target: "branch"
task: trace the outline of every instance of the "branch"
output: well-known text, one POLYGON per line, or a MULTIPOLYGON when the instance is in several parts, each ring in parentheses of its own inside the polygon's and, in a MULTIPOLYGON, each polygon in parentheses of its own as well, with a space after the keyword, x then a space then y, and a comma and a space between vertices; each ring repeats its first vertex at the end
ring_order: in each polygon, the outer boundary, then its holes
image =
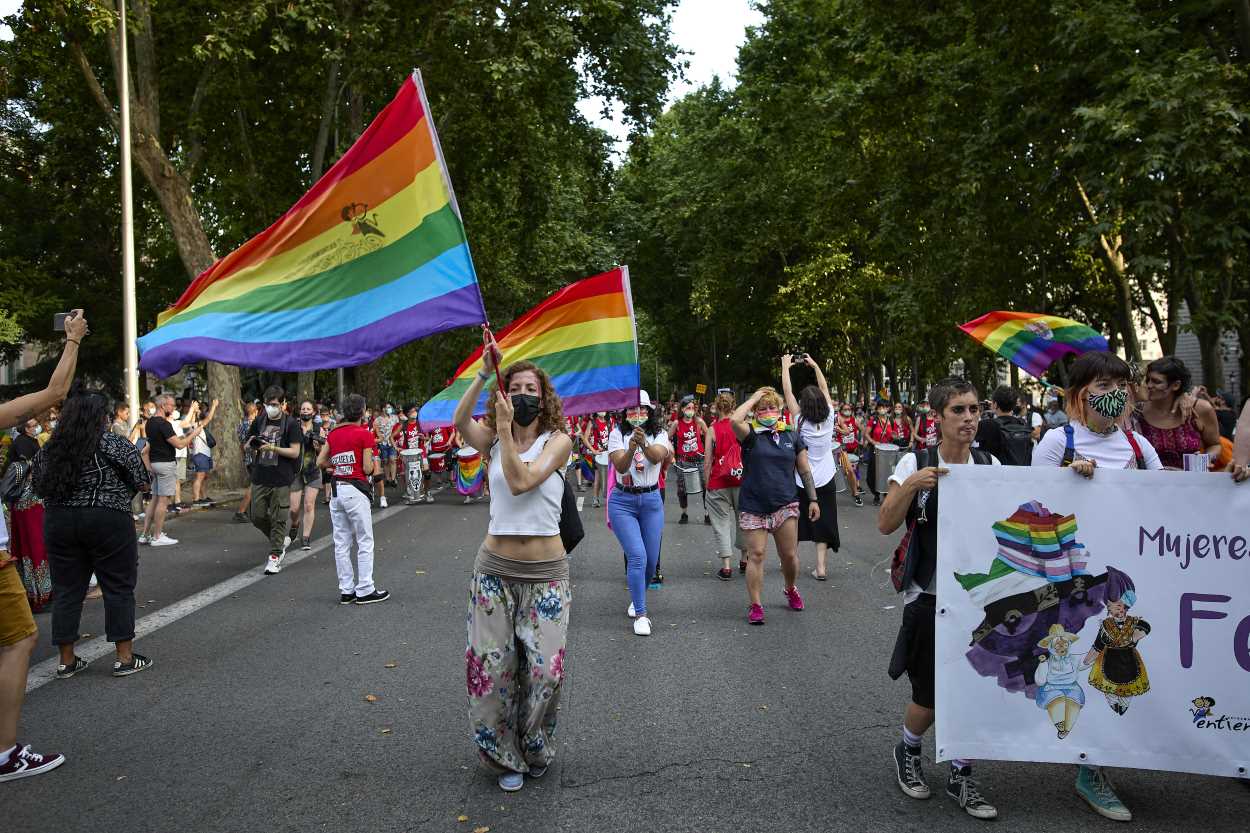
POLYGON ((150 128, 153 135, 160 137, 160 108, 154 33, 149 0, 136 0, 134 10, 139 20, 139 26, 135 27, 132 36, 134 47, 134 62, 133 69, 140 100, 150 116, 151 121, 150 128))
MULTIPOLYGON (((1079 179, 1074 176, 1074 182, 1088 217, 1095 226, 1099 224, 1097 213, 1087 193, 1079 179)), ((1118 258, 1118 246, 1112 246, 1107 236, 1099 232, 1099 238, 1103 254, 1113 268, 1119 271, 1119 267, 1116 262, 1118 258)))
POLYGON ((77 41, 69 40, 68 42, 72 53, 82 72, 90 93, 108 119, 116 132, 120 133, 120 118, 99 82, 84 53, 81 46, 77 41))
POLYGON ((216 64, 216 58, 211 58, 206 64, 202 73, 197 82, 189 107, 187 123, 188 149, 187 164, 187 176, 189 182, 194 180, 195 174, 204 152, 198 115, 204 99, 209 79, 216 64))

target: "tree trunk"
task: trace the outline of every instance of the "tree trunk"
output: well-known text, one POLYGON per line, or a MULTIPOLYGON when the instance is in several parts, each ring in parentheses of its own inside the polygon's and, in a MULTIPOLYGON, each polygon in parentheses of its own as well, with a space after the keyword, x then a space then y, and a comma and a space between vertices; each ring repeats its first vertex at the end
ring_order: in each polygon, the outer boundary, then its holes
MULTIPOLYGON (((1111 236, 1099 235, 1099 251, 1116 291, 1116 313, 1124 341, 1124 347, 1130 362, 1135 364, 1141 362, 1141 353, 1133 318, 1134 307, 1127 263, 1122 248, 1122 237, 1118 233, 1111 236)), ((1077 191, 1088 218, 1095 226, 1099 222, 1096 209, 1080 181, 1075 179, 1077 191)))

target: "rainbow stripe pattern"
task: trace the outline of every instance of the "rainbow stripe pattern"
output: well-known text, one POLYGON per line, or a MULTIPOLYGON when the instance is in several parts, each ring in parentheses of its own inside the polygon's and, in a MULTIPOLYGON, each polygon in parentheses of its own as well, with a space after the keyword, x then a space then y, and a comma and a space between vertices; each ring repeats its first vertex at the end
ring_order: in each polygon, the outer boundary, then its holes
POLYGON ((465 233, 418 70, 339 161, 291 208, 270 227, 217 261, 194 280, 174 305, 159 315, 156 328, 138 340, 142 368, 161 376, 172 375, 185 364, 205 360, 278 371, 299 371, 353 366, 366 363, 407 342, 457 327, 485 323, 485 312, 465 233))
POLYGON ((959 328, 972 338, 1035 377, 1042 377, 1053 362, 1065 354, 1079 355, 1087 352, 1108 350, 1107 341, 1101 334, 1089 327, 1074 320, 1052 315, 1007 311, 993 311, 963 325, 959 328))
MULTIPOLYGON (((640 377, 633 308, 627 267, 619 267, 608 272, 570 284, 518 318, 495 335, 503 356, 503 368, 518 360, 528 360, 545 369, 562 399, 565 415, 579 415, 602 410, 622 409, 639 402, 640 377)), ((421 407, 419 417, 423 431, 451 425, 456 405, 482 366, 482 347, 478 347, 458 368, 451 384, 421 407)), ((486 396, 495 393, 495 385, 486 386, 473 414, 485 414, 486 396)))
POLYGON ((465 496, 475 495, 484 487, 485 469, 481 455, 477 454, 468 459, 457 458, 455 468, 455 488, 458 493, 465 496))

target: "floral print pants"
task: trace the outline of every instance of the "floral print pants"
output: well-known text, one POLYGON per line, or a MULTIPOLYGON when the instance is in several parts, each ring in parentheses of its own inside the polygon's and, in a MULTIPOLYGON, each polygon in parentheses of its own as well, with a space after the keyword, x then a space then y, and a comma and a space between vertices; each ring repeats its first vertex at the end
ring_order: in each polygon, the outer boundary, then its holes
POLYGON ((483 760, 493 768, 527 773, 531 767, 546 767, 555 757, 553 745, 561 685, 565 675, 565 647, 571 598, 568 581, 519 582, 476 571, 471 578, 467 623, 466 676, 471 732, 483 760))

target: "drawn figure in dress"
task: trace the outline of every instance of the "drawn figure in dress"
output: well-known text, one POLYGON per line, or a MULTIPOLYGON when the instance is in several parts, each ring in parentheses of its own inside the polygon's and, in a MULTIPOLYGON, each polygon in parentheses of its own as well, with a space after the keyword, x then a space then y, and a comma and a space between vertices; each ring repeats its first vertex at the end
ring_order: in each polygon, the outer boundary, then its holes
POLYGON ((1194 708, 1190 710, 1195 724, 1201 720, 1209 716, 1212 712, 1215 702, 1214 698, 1206 696, 1195 698, 1192 702, 1194 708))
POLYGON ((1047 636, 1037 644, 1047 652, 1039 658, 1039 663, 1034 673, 1034 679, 1038 686, 1035 696, 1035 701, 1039 707, 1045 710, 1056 729, 1060 740, 1066 738, 1073 728, 1085 701, 1085 694, 1077 679, 1082 667, 1081 661, 1069 652, 1071 645, 1079 639, 1078 635, 1067 632, 1063 626, 1057 623, 1051 625, 1047 636))
POLYGON ((1121 716, 1127 712, 1131 698, 1145 694, 1150 688, 1146 668, 1136 645, 1150 633, 1151 627, 1146 620, 1127 614, 1136 601, 1135 587, 1129 575, 1108 566, 1105 596, 1106 611, 1109 615, 1101 623, 1094 645, 1084 658, 1083 667, 1092 666, 1089 675, 1089 684, 1103 693, 1111 709, 1121 716))

